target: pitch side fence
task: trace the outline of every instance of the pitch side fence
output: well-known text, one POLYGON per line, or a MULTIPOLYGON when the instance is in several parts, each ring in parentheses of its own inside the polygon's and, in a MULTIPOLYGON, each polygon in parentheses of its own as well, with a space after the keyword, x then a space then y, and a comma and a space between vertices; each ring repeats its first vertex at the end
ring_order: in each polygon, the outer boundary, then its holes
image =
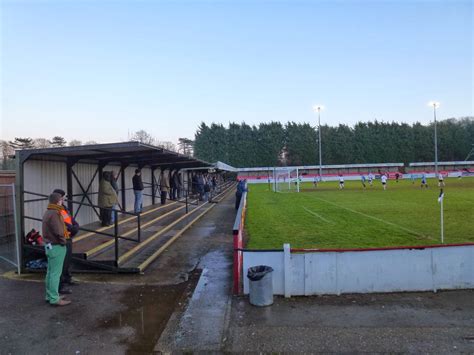
MULTIPOLYGON (((292 296, 352 293, 365 293, 415 291, 435 291, 445 289, 467 289, 474 288, 474 243, 454 245, 440 245, 416 247, 342 250, 323 250, 291 249, 287 243, 282 251, 243 251, 243 271, 255 265, 267 265, 273 268, 273 283, 274 293, 288 297, 292 296)), ((249 291, 248 279, 243 277, 243 290, 246 295, 249 291)))
POLYGON ((294 296, 329 294, 419 291, 435 291, 445 289, 474 289, 474 243, 389 248, 347 249, 292 249, 289 244, 284 244, 283 249, 269 250, 253 250, 245 249, 244 227, 246 212, 246 201, 247 193, 244 193, 237 214, 233 231, 234 243, 233 288, 234 294, 249 293, 249 286, 246 274, 249 267, 260 265, 267 265, 273 267, 273 288, 275 295, 294 296))

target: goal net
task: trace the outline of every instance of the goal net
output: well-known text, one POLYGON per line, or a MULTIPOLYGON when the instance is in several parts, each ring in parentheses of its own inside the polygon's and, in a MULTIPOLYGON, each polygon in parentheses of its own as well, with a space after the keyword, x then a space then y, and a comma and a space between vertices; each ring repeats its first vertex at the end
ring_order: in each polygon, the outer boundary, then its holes
POLYGON ((276 192, 299 192, 300 188, 300 178, 299 173, 297 168, 275 168, 273 174, 273 182, 274 180, 273 189, 276 192))

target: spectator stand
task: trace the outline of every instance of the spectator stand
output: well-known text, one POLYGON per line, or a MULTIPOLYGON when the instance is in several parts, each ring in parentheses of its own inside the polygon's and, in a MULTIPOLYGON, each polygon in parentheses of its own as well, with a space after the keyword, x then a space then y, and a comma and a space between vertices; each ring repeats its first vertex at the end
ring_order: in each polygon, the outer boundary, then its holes
MULTIPOLYGON (((42 247, 25 243, 25 235, 32 229, 41 230, 41 218, 46 208, 48 195, 57 187, 66 191, 68 209, 81 226, 81 231, 73 241, 73 256, 74 266, 82 271, 129 272, 142 272, 144 263, 148 265, 150 256, 173 236, 172 233, 186 228, 196 212, 206 210, 205 202, 198 201, 184 192, 184 196, 174 198, 169 202, 171 196, 167 196, 166 205, 154 206, 159 202, 160 182, 160 175, 187 169, 200 169, 204 171, 214 166, 213 164, 153 146, 136 142, 117 143, 16 151, 17 192, 16 201, 20 241, 19 250, 22 272, 26 267, 26 263, 44 255, 42 247), (99 209, 97 202, 99 181, 104 171, 115 171, 118 177, 120 210, 116 214, 115 225, 108 227, 102 227, 99 222, 99 209), (145 187, 142 214, 132 213, 134 201, 133 189, 131 182, 136 168, 140 168, 145 187)), ((222 186, 222 193, 232 184, 222 186)))

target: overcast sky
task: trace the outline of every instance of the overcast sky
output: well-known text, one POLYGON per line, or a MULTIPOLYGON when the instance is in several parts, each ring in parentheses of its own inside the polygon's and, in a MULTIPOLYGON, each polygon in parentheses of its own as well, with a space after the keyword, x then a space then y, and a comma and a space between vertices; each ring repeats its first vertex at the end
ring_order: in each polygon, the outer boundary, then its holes
POLYGON ((426 102, 440 100, 439 119, 473 115, 473 1, 177 1, 89 1, 81 0, 43 1, 1 0, 1 103, 0 138, 62 136, 69 140, 108 142, 126 140, 129 132, 145 129, 161 141, 177 141, 178 136, 192 138, 200 122, 245 122, 249 124, 273 121, 316 122, 312 104, 323 104, 322 122, 332 125, 372 120, 427 123, 434 117, 426 102))

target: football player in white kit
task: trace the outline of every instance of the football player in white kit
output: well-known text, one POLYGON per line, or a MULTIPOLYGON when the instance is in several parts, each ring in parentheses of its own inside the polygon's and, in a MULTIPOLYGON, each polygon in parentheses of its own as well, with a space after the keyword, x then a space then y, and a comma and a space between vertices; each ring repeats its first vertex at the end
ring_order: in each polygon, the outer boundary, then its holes
POLYGON ((344 189, 344 177, 341 175, 339 175, 339 189, 344 189))
POLYGON ((438 179, 438 187, 445 186, 444 177, 441 172, 440 174, 439 172, 438 179))
POLYGON ((381 174, 381 180, 383 187, 384 190, 386 190, 387 184, 387 177, 384 173, 382 176, 381 174))
POLYGON ((372 187, 374 177, 372 173, 370 172, 368 176, 368 181, 370 186, 372 187))

